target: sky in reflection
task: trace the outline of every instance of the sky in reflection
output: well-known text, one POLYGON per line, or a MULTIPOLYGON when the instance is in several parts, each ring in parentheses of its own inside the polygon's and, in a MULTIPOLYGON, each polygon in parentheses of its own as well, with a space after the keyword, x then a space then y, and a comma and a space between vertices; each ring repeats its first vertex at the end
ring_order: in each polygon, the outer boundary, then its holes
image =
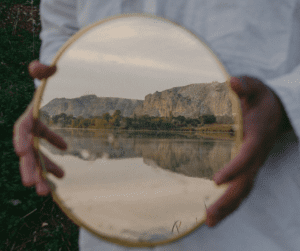
POLYGON ((174 87, 197 83, 208 83, 214 81, 224 82, 224 76, 215 60, 205 46, 191 34, 175 25, 153 19, 136 17, 116 20, 102 25, 95 29, 89 31, 71 46, 61 58, 57 64, 58 70, 56 74, 48 80, 48 86, 45 93, 42 106, 54 98, 64 97, 69 98, 79 97, 85 94, 94 94, 100 97, 118 97, 136 99, 144 99, 145 95, 174 87))

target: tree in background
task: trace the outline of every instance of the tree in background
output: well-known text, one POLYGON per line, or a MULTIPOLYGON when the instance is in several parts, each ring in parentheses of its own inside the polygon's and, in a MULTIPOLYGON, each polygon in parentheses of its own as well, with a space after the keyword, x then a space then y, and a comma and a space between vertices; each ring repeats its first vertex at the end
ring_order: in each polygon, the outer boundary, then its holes
POLYGON ((140 130, 144 129, 149 130, 178 130, 186 128, 192 128, 205 125, 206 124, 211 124, 222 121, 228 123, 232 121, 231 117, 226 116, 222 116, 217 118, 213 115, 203 115, 198 118, 185 118, 184 116, 180 116, 174 117, 170 110, 168 117, 156 117, 147 115, 138 116, 134 113, 133 118, 125 117, 121 116, 121 110, 116 110, 111 116, 108 112, 103 114, 102 116, 89 116, 89 118, 85 118, 82 116, 78 116, 76 119, 72 114, 68 115, 64 113, 59 114, 52 117, 52 120, 47 113, 41 113, 45 120, 49 119, 49 125, 58 125, 62 127, 81 128, 106 129, 113 129, 120 128, 127 129, 131 128, 136 130, 140 130))
POLYGON ((115 110, 115 111, 112 116, 112 117, 121 118, 121 111, 119 110, 115 110))
POLYGON ((178 117, 174 117, 174 124, 179 127, 183 127, 187 126, 186 119, 184 116, 176 116, 178 117))
POLYGON ((80 128, 88 128, 91 124, 91 119, 84 119, 82 120, 81 120, 78 126, 80 128))
POLYGON ((75 119, 72 114, 71 114, 67 116, 65 120, 66 121, 66 125, 69 126, 71 126, 73 118, 74 119, 75 119))
POLYGON ((110 124, 116 127, 119 127, 120 126, 120 122, 122 118, 121 116, 121 112, 120 110, 116 110, 113 114, 110 120, 109 121, 110 124))
POLYGON ((72 122, 72 128, 78 128, 79 125, 82 120, 83 120, 85 119, 81 116, 77 116, 79 117, 73 119, 72 122))
POLYGON ((65 125, 65 121, 67 117, 67 114, 63 113, 56 115, 52 117, 52 120, 55 125, 59 123, 64 126, 65 125))
POLYGON ((128 117, 124 117, 122 120, 123 123, 124 121, 124 129, 130 129, 128 128, 132 127, 132 123, 133 119, 128 117))
POLYGON ((150 127, 151 120, 149 116, 150 115, 144 115, 142 116, 141 116, 137 118, 137 122, 140 129, 141 128, 146 129, 150 127))
POLYGON ((197 127, 197 125, 201 123, 199 119, 186 119, 186 124, 191 125, 193 127, 197 127))
POLYGON ((120 119, 116 117, 113 117, 109 120, 109 124, 115 127, 119 127, 120 125, 120 119))
POLYGON ((111 118, 110 114, 107 112, 108 113, 104 113, 102 117, 103 117, 103 119, 107 121, 108 123, 111 118))
POLYGON ((203 115, 199 117, 199 122, 202 124, 211 124, 216 123, 216 117, 213 115, 203 115))

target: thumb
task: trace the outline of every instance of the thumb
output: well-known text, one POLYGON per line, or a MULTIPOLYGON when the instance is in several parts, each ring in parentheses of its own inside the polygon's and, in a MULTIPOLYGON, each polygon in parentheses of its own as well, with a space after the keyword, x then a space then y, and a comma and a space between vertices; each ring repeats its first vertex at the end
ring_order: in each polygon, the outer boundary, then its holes
POLYGON ((47 78, 53 75, 56 71, 56 66, 49 66, 42 64, 37 60, 36 60, 34 61, 33 61, 29 64, 28 69, 29 73, 32 78, 36 78, 40 80, 47 78))
POLYGON ((232 77, 230 80, 231 87, 232 89, 238 96, 240 98, 247 96, 248 90, 249 92, 248 84, 245 77, 232 77))
POLYGON ((240 99, 243 98, 250 98, 248 97, 258 94, 256 93, 261 93, 263 90, 265 88, 263 83, 259 80, 255 78, 246 76, 243 76, 239 77, 232 77, 230 81, 232 90, 237 94, 240 99))

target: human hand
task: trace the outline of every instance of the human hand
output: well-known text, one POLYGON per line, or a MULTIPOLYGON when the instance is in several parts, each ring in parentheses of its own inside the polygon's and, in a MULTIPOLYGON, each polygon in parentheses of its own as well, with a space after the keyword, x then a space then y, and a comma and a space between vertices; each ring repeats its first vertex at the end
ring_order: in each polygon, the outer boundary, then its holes
POLYGON ((213 205, 208 208, 206 224, 213 227, 239 207, 240 203, 248 196, 253 186, 256 174, 267 158, 269 153, 278 137, 283 133, 293 129, 284 109, 278 97, 265 85, 257 79, 245 76, 238 78, 231 78, 231 86, 233 90, 238 96, 240 100, 243 120, 243 143, 237 156, 214 176, 214 180, 217 185, 226 183, 229 185, 226 191, 213 205))
MULTIPOLYGON (((33 118, 33 100, 26 110, 16 122, 14 126, 13 142, 16 154, 20 157, 20 172, 23 185, 29 187, 35 185, 37 194, 45 197, 51 190, 51 189, 47 181, 42 175, 41 164, 37 149, 35 149, 34 144, 33 137, 39 137, 45 139, 55 146, 63 150, 67 149, 67 145, 62 138, 50 130, 39 120, 33 118)), ((40 79, 47 78, 55 73, 56 69, 42 64, 38 61, 34 61, 28 66, 31 77, 40 79)), ((49 160, 46 156, 42 154, 46 170, 59 178, 63 177, 64 173, 59 167, 49 160)))

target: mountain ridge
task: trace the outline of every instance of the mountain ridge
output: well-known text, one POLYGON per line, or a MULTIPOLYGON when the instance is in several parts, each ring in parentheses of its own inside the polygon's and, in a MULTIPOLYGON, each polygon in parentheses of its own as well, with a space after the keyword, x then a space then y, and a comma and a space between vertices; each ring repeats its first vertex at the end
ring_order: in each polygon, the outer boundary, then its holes
POLYGON ((197 118, 203 115, 213 115, 217 117, 224 117, 233 118, 232 111, 232 105, 229 96, 229 91, 226 83, 213 82, 209 83, 192 84, 179 87, 175 87, 159 92, 157 91, 151 94, 146 95, 144 100, 109 97, 98 97, 95 95, 86 95, 76 98, 71 99, 63 98, 56 98, 52 100, 40 109, 52 116, 64 113, 68 115, 71 114, 76 117, 80 116, 87 118, 94 116, 101 116, 107 112, 112 115, 115 110, 120 110, 123 117, 141 116, 145 115, 159 117, 168 117, 171 113, 174 117, 179 116, 183 116, 187 118, 197 118))

